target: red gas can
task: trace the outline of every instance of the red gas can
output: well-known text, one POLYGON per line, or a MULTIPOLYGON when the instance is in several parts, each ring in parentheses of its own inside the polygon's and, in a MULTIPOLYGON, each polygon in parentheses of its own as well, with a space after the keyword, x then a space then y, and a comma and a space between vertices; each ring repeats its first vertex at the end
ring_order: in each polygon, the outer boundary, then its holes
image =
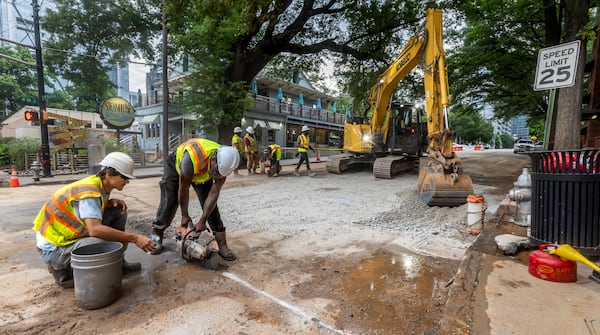
POLYGON ((540 245, 539 250, 531 252, 529 259, 529 273, 538 278, 545 280, 556 282, 575 282, 577 279, 577 273, 576 262, 567 260, 564 260, 557 256, 549 254, 549 250, 555 250, 559 245, 549 244, 540 245))

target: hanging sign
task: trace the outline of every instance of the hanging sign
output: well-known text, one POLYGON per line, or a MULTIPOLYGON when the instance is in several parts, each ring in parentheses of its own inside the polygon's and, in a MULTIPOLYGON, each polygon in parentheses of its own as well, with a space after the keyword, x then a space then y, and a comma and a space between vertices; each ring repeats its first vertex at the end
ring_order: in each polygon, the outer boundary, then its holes
POLYGON ((116 129, 126 129, 133 123, 135 115, 135 111, 132 105, 125 99, 118 97, 114 97, 104 100, 99 108, 99 112, 104 123, 111 128, 116 129))

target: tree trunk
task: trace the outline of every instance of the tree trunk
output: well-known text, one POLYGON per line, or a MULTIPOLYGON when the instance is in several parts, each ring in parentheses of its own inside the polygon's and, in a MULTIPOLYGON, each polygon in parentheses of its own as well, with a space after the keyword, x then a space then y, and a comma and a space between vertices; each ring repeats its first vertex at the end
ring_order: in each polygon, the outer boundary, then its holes
MULTIPOLYGON (((582 109, 583 81, 585 65, 586 45, 585 41, 582 41, 580 51, 574 86, 561 89, 558 98, 555 131, 555 137, 554 150, 578 149, 581 147, 580 134, 581 113, 582 109)), ((588 16, 589 0, 582 0, 580 1, 565 1, 565 29, 564 42, 569 42, 577 39, 576 34, 583 29, 588 20, 588 16)))

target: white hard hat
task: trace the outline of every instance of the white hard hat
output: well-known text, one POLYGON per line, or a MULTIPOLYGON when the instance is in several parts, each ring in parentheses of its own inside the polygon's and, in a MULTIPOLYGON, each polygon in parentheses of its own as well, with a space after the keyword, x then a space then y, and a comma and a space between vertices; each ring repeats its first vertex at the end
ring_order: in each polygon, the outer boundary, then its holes
POLYGON ((304 125, 303 125, 301 130, 302 132, 307 131, 311 130, 310 129, 308 126, 304 125))
POLYGON ((236 126, 233 131, 235 132, 233 133, 242 133, 242 131, 243 131, 241 127, 237 126, 236 126))
POLYGON ((254 130, 252 126, 248 126, 250 127, 247 127, 246 132, 250 134, 254 134, 254 130))
POLYGON ((132 158, 128 154, 121 152, 111 152, 103 158, 99 164, 104 167, 111 167, 124 176, 131 179, 136 178, 133 176, 134 166, 134 162, 132 158))
POLYGON ((240 158, 239 154, 237 150, 230 146, 220 146, 217 151, 217 162, 219 173, 223 176, 227 176, 233 172, 237 168, 239 164, 240 158))

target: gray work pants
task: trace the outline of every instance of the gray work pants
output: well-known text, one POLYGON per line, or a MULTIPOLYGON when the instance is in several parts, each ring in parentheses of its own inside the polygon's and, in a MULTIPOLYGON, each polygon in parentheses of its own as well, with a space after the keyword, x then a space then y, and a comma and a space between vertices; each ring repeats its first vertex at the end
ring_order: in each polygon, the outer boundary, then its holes
MULTIPOLYGON (((55 251, 49 251, 41 250, 41 260, 56 270, 64 270, 70 268, 71 255, 71 251, 79 247, 104 242, 105 240, 93 237, 85 237, 69 245, 61 247, 57 247, 55 251)), ((103 216, 102 224, 124 232, 127 219, 127 213, 121 213, 121 209, 116 207, 109 208, 104 211, 103 216)), ((124 248, 126 248, 127 244, 124 244, 124 248)))

